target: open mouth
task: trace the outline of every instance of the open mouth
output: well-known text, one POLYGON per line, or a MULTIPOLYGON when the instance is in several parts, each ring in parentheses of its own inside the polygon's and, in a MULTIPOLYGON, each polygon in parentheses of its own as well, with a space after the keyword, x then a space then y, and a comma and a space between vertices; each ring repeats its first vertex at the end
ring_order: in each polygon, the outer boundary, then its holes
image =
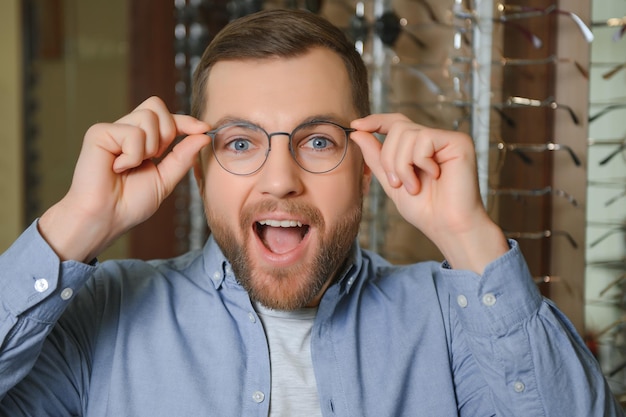
POLYGON ((304 225, 300 222, 295 220, 268 220, 257 221, 254 226, 255 231, 261 241, 268 250, 276 254, 285 254, 295 249, 302 241, 309 231, 310 226, 304 225))

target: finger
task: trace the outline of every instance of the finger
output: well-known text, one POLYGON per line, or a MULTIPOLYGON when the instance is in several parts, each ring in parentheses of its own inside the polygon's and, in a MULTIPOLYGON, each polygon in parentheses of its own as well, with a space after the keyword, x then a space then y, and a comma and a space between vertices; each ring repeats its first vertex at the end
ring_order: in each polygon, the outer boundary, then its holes
POLYGON ((415 132, 423 127, 416 124, 402 114, 394 113, 396 114, 373 114, 363 118, 355 120, 351 123, 351 127, 364 131, 386 135, 382 148, 381 161, 385 174, 390 185, 395 188, 399 187, 403 185, 413 194, 419 192, 419 182, 414 170, 414 166, 411 160, 413 141, 407 142, 411 138, 406 132, 415 132))
POLYGON ((177 136, 185 134, 200 133, 209 130, 208 124, 186 115, 172 115, 163 101, 157 97, 151 97, 142 103, 128 115, 117 122, 130 124, 138 126, 146 130, 148 140, 146 143, 146 155, 150 157, 161 156, 171 145, 177 136))
POLYGON ((185 115, 173 115, 173 119, 175 123, 176 135, 184 135, 197 134, 204 133, 210 130, 210 125, 203 121, 197 119, 191 116, 185 115))
MULTIPOLYGON (((420 182, 413 156, 415 151, 416 139, 407 135, 407 132, 403 132, 396 136, 392 135, 388 135, 383 145, 382 154, 383 166, 385 166, 388 173, 393 171, 393 176, 397 178, 398 186, 403 185, 410 194, 417 194, 420 189, 420 182)), ((413 130, 408 132, 413 134, 413 130)))
POLYGON ((86 133, 81 155, 85 155, 81 159, 86 159, 91 168, 100 167, 107 170, 113 169, 118 172, 137 166, 143 161, 145 153, 145 131, 135 126, 120 124, 100 123, 90 127, 86 133))
POLYGON ((161 137, 159 116, 153 111, 149 109, 135 109, 134 111, 115 122, 116 125, 126 125, 143 131, 143 144, 144 148, 143 153, 147 159, 158 155, 161 147, 161 137))
POLYGON ((356 129, 373 133, 379 133, 384 135, 388 134, 392 126, 400 122, 405 123, 411 123, 418 126, 405 116, 403 114, 395 113, 389 113, 387 114, 372 114, 363 118, 355 120, 351 122, 351 127, 356 129))
MULTIPOLYGON (((429 177, 435 179, 439 177, 440 173, 440 168, 436 160, 437 156, 437 150, 431 136, 431 131, 423 129, 420 127, 413 127, 413 128, 402 131, 396 141, 398 145, 392 157, 394 157, 394 171, 409 193, 414 194, 419 193, 420 188, 424 180, 429 177)), ((385 150, 383 146, 383 154, 385 150)))
POLYGON ((375 136, 368 132, 364 131, 357 131, 350 134, 350 136, 353 141, 361 150, 365 163, 371 170, 374 175, 379 181, 388 195, 392 188, 399 186, 395 184, 398 180, 389 178, 381 162, 381 154, 382 144, 375 136))
POLYGON ((172 151, 167 154, 157 166, 164 188, 164 195, 169 195, 180 181, 192 167, 200 150, 210 143, 210 137, 202 133, 198 134, 193 134, 189 135, 173 147, 172 151))
MULTIPOLYGON (((119 173, 139 166, 146 160, 163 153, 165 151, 157 152, 153 145, 160 142, 160 134, 153 123, 146 122, 151 117, 144 115, 143 122, 136 126, 124 124, 109 124, 102 128, 102 132, 97 134, 104 136, 102 147, 115 156, 113 167, 114 172, 119 173)), ((177 135, 203 133, 209 129, 208 124, 189 116, 181 116, 177 115, 171 120, 176 120, 174 134, 166 142, 168 147, 177 135)))

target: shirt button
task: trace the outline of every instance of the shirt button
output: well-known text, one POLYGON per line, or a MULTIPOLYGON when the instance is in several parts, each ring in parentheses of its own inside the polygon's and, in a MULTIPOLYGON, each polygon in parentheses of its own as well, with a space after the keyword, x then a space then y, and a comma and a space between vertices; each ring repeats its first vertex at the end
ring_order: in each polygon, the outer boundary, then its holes
POLYGON ((487 293, 482 297, 482 301, 484 305, 489 307, 494 305, 496 302, 496 298, 494 294, 492 293, 487 293))
POLYGON ((73 290, 70 288, 65 288, 61 293, 60 295, 61 299, 65 301, 69 300, 72 296, 73 294, 73 290))
POLYGON ((255 403, 259 403, 263 402, 264 398, 264 393, 260 391, 255 391, 252 396, 253 401, 257 402, 255 403))
POLYGON ((520 393, 524 391, 525 390, 525 386, 523 382, 518 381, 516 382, 515 382, 513 387, 515 392, 520 393))
POLYGON ((463 295, 459 295, 457 298, 457 302, 459 306, 463 308, 467 307, 468 303, 467 298, 463 295))
POLYGON ((220 272, 219 271, 215 271, 212 278, 214 279, 212 280, 218 281, 216 280, 220 280, 221 276, 220 272))
POLYGON ((254 314, 251 312, 249 312, 248 315, 250 322, 254 323, 256 322, 256 318, 254 314))
POLYGON ((47 280, 43 278, 40 278, 35 281, 34 287, 37 292, 42 293, 46 291, 48 289, 49 285, 47 280))

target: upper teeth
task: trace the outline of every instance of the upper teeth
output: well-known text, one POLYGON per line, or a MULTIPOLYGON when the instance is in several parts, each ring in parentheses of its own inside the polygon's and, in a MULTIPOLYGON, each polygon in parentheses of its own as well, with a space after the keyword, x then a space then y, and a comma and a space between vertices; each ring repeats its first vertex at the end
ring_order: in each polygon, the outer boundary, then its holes
POLYGON ((258 222, 262 225, 265 225, 273 227, 301 227, 302 223, 298 221, 292 220, 262 220, 258 222))

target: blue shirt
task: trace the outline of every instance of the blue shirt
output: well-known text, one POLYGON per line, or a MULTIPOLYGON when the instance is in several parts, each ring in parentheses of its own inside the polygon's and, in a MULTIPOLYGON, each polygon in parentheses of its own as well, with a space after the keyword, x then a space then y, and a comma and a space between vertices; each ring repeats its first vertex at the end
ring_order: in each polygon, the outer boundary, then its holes
MULTIPOLYGON (((202 250, 175 259, 148 262, 131 260, 89 265, 71 261, 61 262, 32 225, 0 258, 0 416, 156 417, 161 416, 267 416, 271 398, 271 364, 265 332, 246 291, 238 284, 226 259, 211 238, 202 250)), ((340 279, 327 290, 320 303, 311 336, 311 352, 322 415, 330 416, 447 416, 622 416, 596 362, 568 320, 548 301, 539 294, 516 243, 512 240, 510 251, 489 265, 482 276, 430 262, 396 267, 377 256, 356 246, 351 263, 340 279)))

